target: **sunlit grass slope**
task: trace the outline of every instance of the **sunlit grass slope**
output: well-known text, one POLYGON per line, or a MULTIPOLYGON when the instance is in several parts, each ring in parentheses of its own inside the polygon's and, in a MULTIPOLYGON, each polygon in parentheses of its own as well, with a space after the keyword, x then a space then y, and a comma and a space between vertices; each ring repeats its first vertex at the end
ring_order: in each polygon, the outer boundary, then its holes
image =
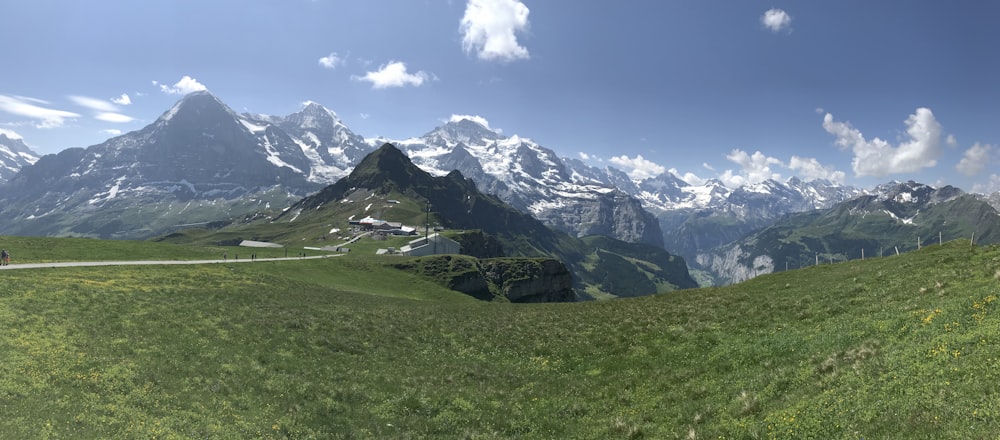
MULTIPOLYGON (((11 252, 11 264, 28 263, 40 263, 74 261, 157 260, 177 260, 222 259, 223 253, 229 252, 231 257, 234 250, 239 248, 212 246, 192 246, 124 240, 103 240, 84 238, 67 238, 12 236, 0 236, 0 247, 11 252)), ((249 256, 251 250, 244 248, 249 256)))
POLYGON ((996 438, 1000 433, 1000 279, 1000 248, 969 246, 968 241, 948 243, 901 256, 821 266, 760 277, 740 285, 602 302, 527 305, 476 302, 436 287, 435 283, 388 270, 373 260, 326 260, 194 267, 70 269, 0 272, 0 438, 666 438, 996 438), (365 293, 365 272, 381 278, 371 294, 365 293))

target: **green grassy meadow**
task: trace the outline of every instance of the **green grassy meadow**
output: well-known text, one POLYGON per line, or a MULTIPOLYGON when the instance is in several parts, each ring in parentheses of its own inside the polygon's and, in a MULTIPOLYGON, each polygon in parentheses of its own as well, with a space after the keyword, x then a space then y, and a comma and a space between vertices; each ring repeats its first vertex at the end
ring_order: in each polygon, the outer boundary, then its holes
MULTIPOLYGON (((1000 434, 1000 249, 957 241, 898 256, 819 266, 760 277, 738 285, 675 292, 647 297, 567 304, 482 303, 410 273, 395 270, 385 257, 341 257, 318 260, 194 266, 70 268, 0 271, 0 438, 464 438, 727 439, 780 438, 997 438, 1000 434)), ((91 240, 95 247, 121 244, 91 240)))

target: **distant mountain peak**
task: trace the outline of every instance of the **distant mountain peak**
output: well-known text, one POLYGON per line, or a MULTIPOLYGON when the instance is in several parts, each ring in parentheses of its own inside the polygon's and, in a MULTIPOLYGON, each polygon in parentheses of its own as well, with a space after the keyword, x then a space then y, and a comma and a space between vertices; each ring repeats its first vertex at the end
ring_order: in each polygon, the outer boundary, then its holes
POLYGON ((17 138, 8 136, 4 133, 0 133, 0 145, 9 148, 13 153, 20 154, 26 154, 36 158, 39 155, 32 150, 24 143, 22 138, 17 138))
POLYGON ((284 121, 289 124, 292 124, 302 129, 307 130, 325 128, 334 128, 344 125, 339 118, 336 113, 318 103, 311 101, 307 101, 301 110, 285 117, 284 121))
POLYGON ((307 101, 300 112, 304 113, 309 114, 316 116, 324 116, 339 121, 339 118, 335 112, 318 103, 311 101, 307 101))
POLYGON ((165 123, 173 120, 178 114, 185 113, 192 113, 194 117, 201 118, 208 114, 217 113, 223 113, 231 116, 235 119, 238 116, 228 106, 207 90, 203 90, 190 93, 181 98, 172 108, 159 117, 159 121, 165 123))
POLYGON ((495 130, 491 129, 488 125, 484 125, 485 121, 481 118, 477 119, 472 117, 453 117, 450 121, 423 136, 426 138, 438 139, 449 144, 481 144, 506 138, 502 134, 495 130))

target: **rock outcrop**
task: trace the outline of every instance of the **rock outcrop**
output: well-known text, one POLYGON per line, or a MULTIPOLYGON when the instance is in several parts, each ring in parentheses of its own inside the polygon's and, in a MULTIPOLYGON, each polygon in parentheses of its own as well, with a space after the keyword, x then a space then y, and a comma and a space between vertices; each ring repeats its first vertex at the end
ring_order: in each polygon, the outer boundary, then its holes
POLYGON ((394 266, 398 269, 415 272, 442 284, 453 290, 487 301, 498 299, 521 303, 558 302, 569 302, 578 300, 573 287, 573 280, 571 272, 562 262, 549 258, 496 258, 480 260, 472 257, 455 255, 439 255, 417 258, 394 266))
POLYGON ((480 265, 483 274, 488 283, 492 285, 497 292, 512 302, 565 302, 577 300, 572 287, 572 276, 568 269, 562 262, 552 259, 522 259, 497 259, 481 260, 480 265))

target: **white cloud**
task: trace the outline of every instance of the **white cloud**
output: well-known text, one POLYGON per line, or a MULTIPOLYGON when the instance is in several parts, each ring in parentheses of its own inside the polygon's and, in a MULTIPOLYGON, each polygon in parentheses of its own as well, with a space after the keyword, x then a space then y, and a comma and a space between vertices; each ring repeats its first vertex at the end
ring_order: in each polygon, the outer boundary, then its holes
POLYGON ((732 188, 736 188, 748 183, 746 177, 739 174, 735 173, 731 169, 724 172, 724 173, 718 176, 718 179, 722 181, 725 186, 732 188))
POLYGON ((120 97, 111 99, 111 102, 118 105, 126 106, 131 104, 132 102, 130 97, 127 93, 123 93, 120 97))
MULTIPOLYGON (((792 156, 787 163, 777 158, 768 156, 758 150, 751 154, 739 149, 734 149, 725 157, 730 161, 739 165, 740 169, 726 169, 718 178, 727 186, 733 188, 748 184, 758 183, 768 180, 784 181, 781 169, 787 169, 803 180, 808 181, 823 179, 838 183, 843 183, 846 177, 845 173, 832 167, 821 164, 817 159, 792 156)), ((707 164, 702 165, 708 169, 715 171, 707 164)))
POLYGON ((578 154, 581 159, 586 161, 591 159, 591 156, 588 154, 584 152, 578 152, 578 154))
POLYGON ((991 174, 987 183, 977 183, 973 185, 971 191, 975 193, 986 194, 991 194, 1000 191, 1000 175, 995 174, 991 174))
POLYGON ((642 155, 638 155, 634 158, 624 155, 615 157, 611 157, 609 161, 613 164, 621 168, 634 180, 640 180, 656 176, 666 172, 666 168, 660 165, 646 159, 642 155))
POLYGON ((35 125, 36 128, 55 128, 63 125, 67 119, 74 119, 82 116, 76 113, 38 106, 32 103, 44 103, 45 101, 38 100, 33 98, 15 97, 0 95, 0 110, 14 115, 27 117, 38 121, 35 125))
POLYGON ((329 69, 334 69, 344 64, 346 60, 342 58, 335 52, 329 53, 329 55, 319 58, 318 62, 320 66, 329 69))
POLYGON ((153 85, 158 85, 161 91, 168 94, 176 94, 185 95, 194 92, 207 90, 206 86, 200 83, 195 79, 189 76, 185 75, 176 83, 172 86, 169 86, 153 81, 153 85))
POLYGON ((364 120, 370 119, 371 115, 367 113, 360 113, 359 116, 364 120))
POLYGON ((122 132, 124 131, 117 129, 104 129, 106 130, 102 130, 98 133, 114 136, 118 136, 124 133, 122 132))
POLYGON ((403 87, 409 85, 417 87, 421 86, 424 82, 433 79, 431 75, 423 71, 419 71, 412 74, 408 72, 404 62, 395 61, 391 61, 387 64, 383 65, 376 71, 367 72, 364 76, 351 76, 354 80, 371 82, 374 89, 381 89, 393 87, 403 87))
POLYGON ((113 112, 118 111, 118 107, 112 103, 108 101, 100 99, 82 96, 71 95, 67 97, 78 105, 92 110, 106 112, 113 112))
POLYGON ((0 128, 0 135, 4 135, 9 138, 15 140, 23 139, 23 137, 19 134, 12 130, 11 130, 0 128))
POLYGON ((914 114, 909 116, 905 122, 907 126, 907 133, 910 139, 896 147, 877 137, 871 140, 865 139, 862 133, 848 123, 835 121, 830 113, 826 114, 822 125, 825 130, 837 138, 835 143, 842 148, 851 148, 854 154, 852 166, 856 176, 866 176, 883 177, 890 174, 914 172, 923 168, 935 166, 941 154, 942 128, 930 110, 926 108, 918 108, 914 114))
POLYGON ((476 115, 460 115, 452 114, 448 122, 458 122, 462 120, 468 120, 474 122, 487 128, 487 129, 491 129, 488 121, 483 117, 476 115))
POLYGON ((460 29, 463 48, 467 53, 475 51, 479 59, 490 61, 496 60, 506 62, 529 58, 529 51, 518 43, 516 34, 527 31, 529 10, 523 3, 517 0, 469 0, 463 17, 460 22, 460 29))
POLYGON ((689 172, 681 174, 676 168, 672 168, 667 170, 672 174, 690 185, 695 186, 701 186, 705 184, 709 179, 699 177, 693 173, 689 172))
POLYGON ((959 144, 956 138, 953 134, 948 134, 946 138, 946 144, 950 147, 955 147, 959 144))
MULTIPOLYGON (((771 157, 765 155, 759 151, 757 151, 751 155, 740 149, 734 149, 725 157, 729 160, 741 166, 741 168, 739 176, 747 183, 756 183, 770 179, 781 180, 781 175, 772 171, 771 166, 776 165, 784 166, 781 160, 771 157)), ((730 169, 724 173, 724 176, 734 176, 730 169)))
POLYGON ((816 158, 803 158, 796 156, 792 156, 787 167, 792 170, 801 178, 806 181, 822 179, 842 184, 846 179, 846 173, 836 170, 830 166, 824 166, 816 158))
POLYGON ((967 176, 977 175, 983 172, 991 160, 992 154, 995 149, 992 145, 976 143, 964 153, 962 158, 956 166, 956 170, 967 176))
POLYGON ((132 117, 119 113, 119 107, 111 102, 105 100, 83 96, 79 96, 73 95, 68 98, 78 105, 92 110, 96 112, 94 118, 105 122, 122 123, 130 122, 134 120, 132 117))
POLYGON ((792 18, 788 13, 781 9, 774 8, 765 12, 760 18, 762 25, 772 32, 776 33, 785 30, 790 30, 792 18))
POLYGON ((118 113, 112 112, 100 112, 94 116, 96 119, 107 122, 120 123, 126 123, 130 122, 134 120, 132 117, 118 113))

